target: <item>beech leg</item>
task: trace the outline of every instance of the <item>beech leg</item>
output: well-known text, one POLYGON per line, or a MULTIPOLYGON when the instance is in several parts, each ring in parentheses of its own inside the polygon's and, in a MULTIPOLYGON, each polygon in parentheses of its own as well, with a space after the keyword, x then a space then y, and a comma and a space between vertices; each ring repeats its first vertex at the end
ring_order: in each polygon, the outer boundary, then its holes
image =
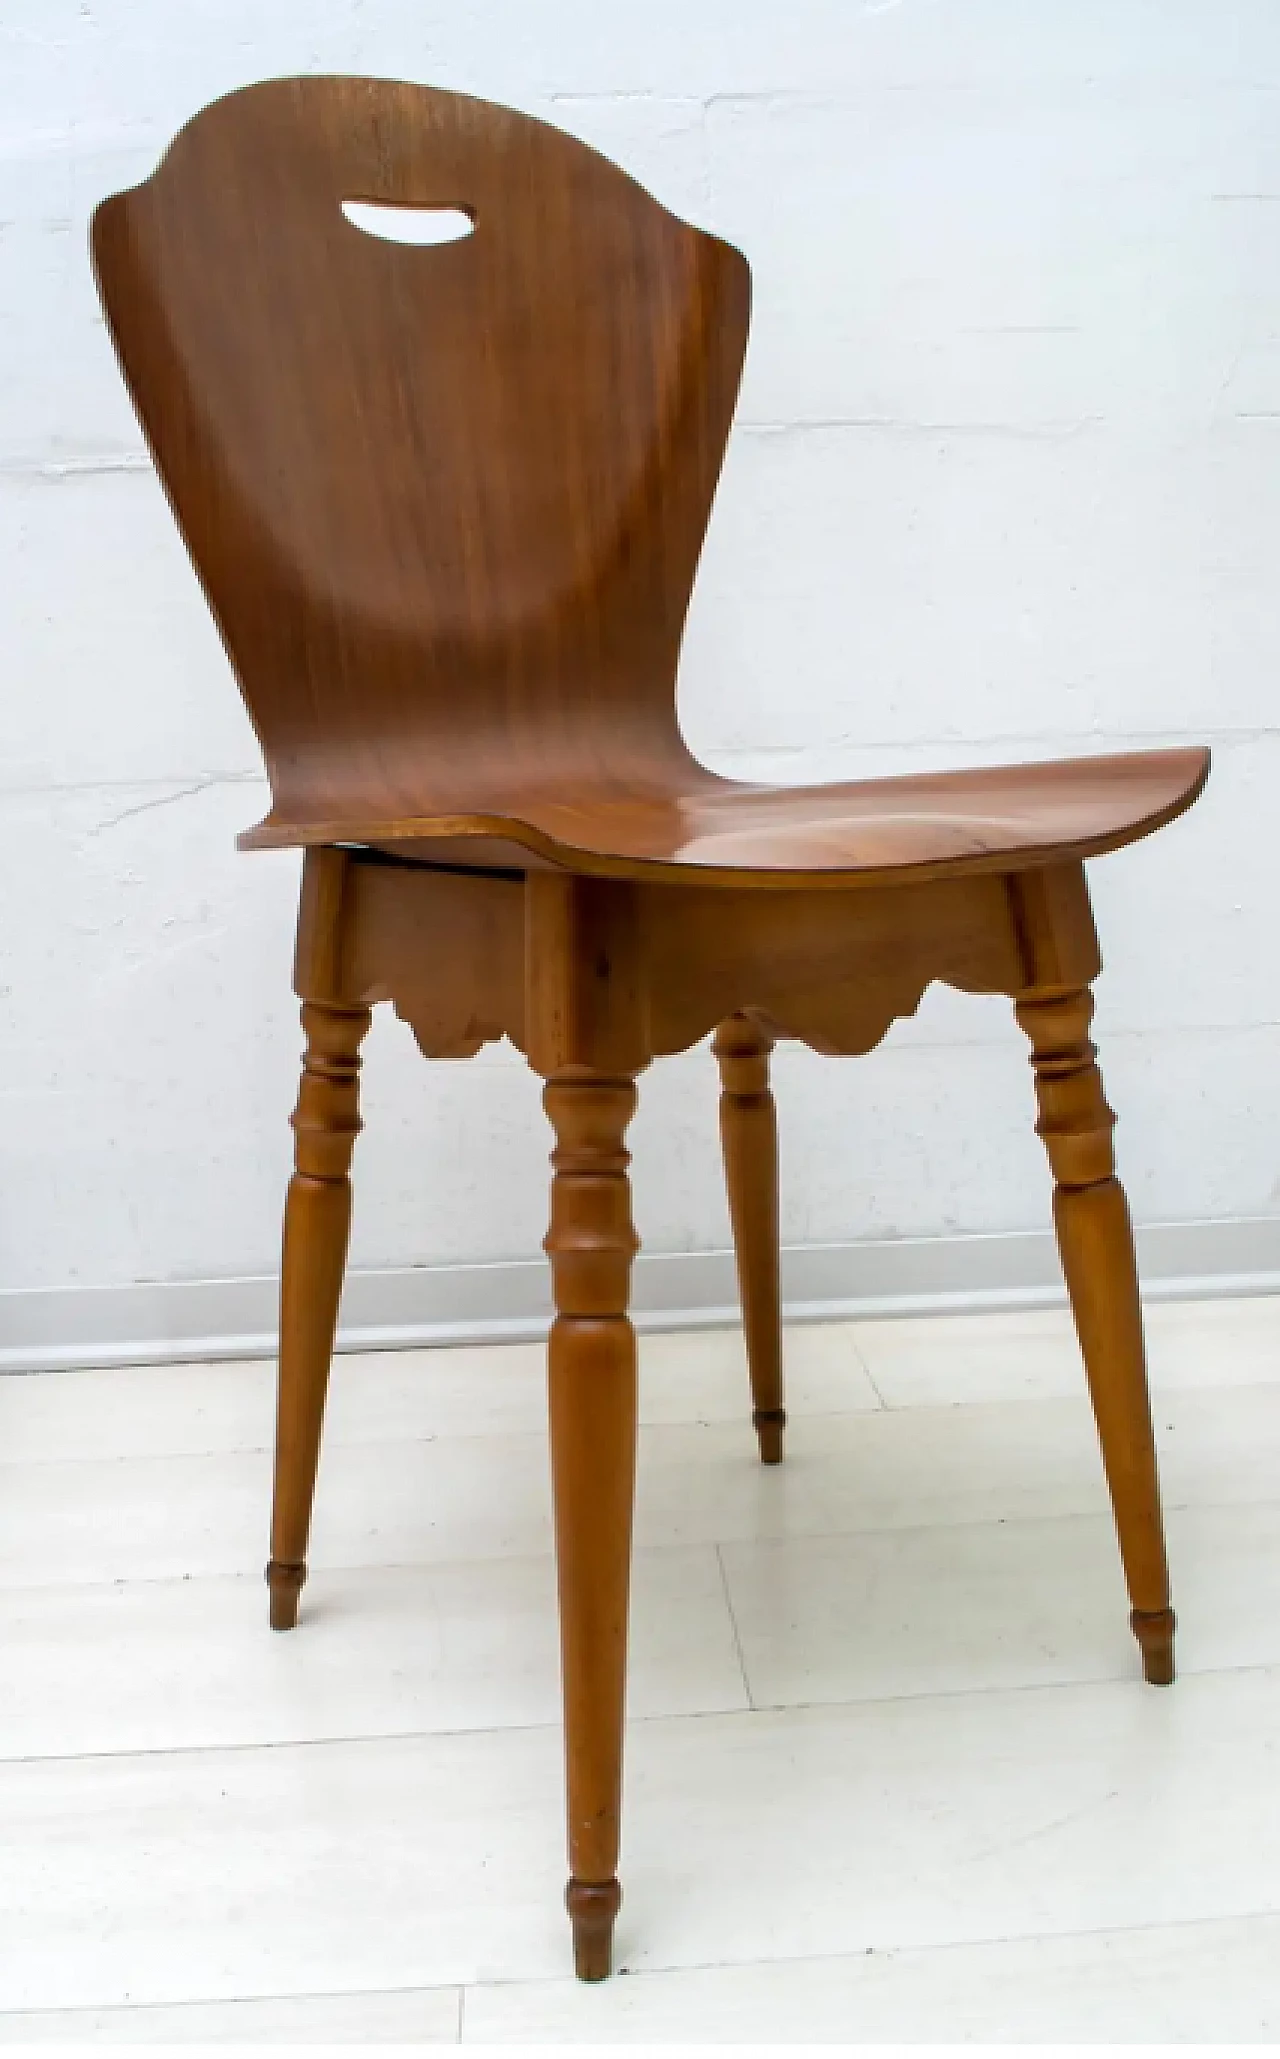
POLYGON ((1115 1175, 1111 1133, 1115 1118, 1106 1102, 1089 1031, 1094 1005, 1088 988, 1030 990, 1017 1000, 1017 1018, 1031 1041, 1039 1110, 1038 1132, 1045 1144, 1055 1181, 1054 1218, 1062 1264, 1086 1370, 1132 1608, 1132 1626, 1140 1646, 1145 1677, 1152 1684, 1167 1685, 1174 1679, 1174 1633, 1132 1227, 1125 1194, 1115 1175))
POLYGON ((755 1424, 763 1463, 776 1464, 782 1460, 785 1417, 783 1395, 777 1135, 776 1112, 769 1081, 769 1058, 774 1038, 749 1016, 739 1013, 720 1026, 712 1043, 721 1075, 720 1131, 736 1260, 755 1424))
POLYGON ((358 1109, 359 1045, 369 1026, 370 1012, 304 1000, 301 1014, 307 1040, 298 1104, 292 1120, 295 1136, 295 1167, 286 1202, 282 1258, 280 1338, 271 1555, 267 1570, 271 1628, 282 1631, 294 1627, 306 1571, 306 1554, 331 1358, 347 1250, 351 1211, 350 1163, 360 1124, 358 1109))

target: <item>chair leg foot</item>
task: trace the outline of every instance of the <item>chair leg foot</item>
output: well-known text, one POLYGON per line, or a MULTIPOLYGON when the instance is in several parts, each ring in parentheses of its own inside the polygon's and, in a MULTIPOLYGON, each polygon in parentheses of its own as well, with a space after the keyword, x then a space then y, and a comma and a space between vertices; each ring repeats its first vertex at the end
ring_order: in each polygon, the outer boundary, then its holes
POLYGON ((270 1626, 273 1631, 288 1631, 296 1626, 299 1608, 300 1593, 306 1579, 306 1564, 286 1564, 272 1560, 267 1565, 265 1576, 269 1591, 269 1606, 270 1626))
POLYGON ((617 1878, 601 1883, 587 1883, 571 1877, 566 1888, 566 1903, 572 1926, 575 1972, 579 1980, 596 1983, 610 1976, 613 1930, 623 1897, 617 1878))
POLYGON ((779 1464, 784 1457, 783 1440, 787 1412, 783 1408, 769 1409, 758 1408, 753 1411, 753 1420, 759 1442, 761 1461, 767 1465, 779 1464))
POLYGON ((1173 1684, 1175 1677, 1174 1641, 1176 1622, 1175 1614, 1171 1607, 1156 1611, 1132 1610, 1131 1624, 1141 1650, 1144 1678, 1150 1684, 1164 1687, 1173 1684))

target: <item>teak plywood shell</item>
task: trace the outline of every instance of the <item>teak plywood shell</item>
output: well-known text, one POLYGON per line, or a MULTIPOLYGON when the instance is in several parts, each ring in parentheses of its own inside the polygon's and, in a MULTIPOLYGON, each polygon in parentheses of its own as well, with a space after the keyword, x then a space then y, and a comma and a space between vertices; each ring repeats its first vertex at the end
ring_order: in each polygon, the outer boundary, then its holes
POLYGON ((678 220, 600 155, 542 122, 470 98, 385 80, 276 80, 218 101, 183 129, 152 178, 98 208, 92 247, 108 319, 141 421, 263 746, 274 805, 244 844, 306 846, 294 973, 306 1038, 284 1238, 269 1621, 282 1632, 297 1623, 350 1217, 361 1047, 375 1004, 392 1004, 429 1058, 463 1058, 507 1036, 541 1077, 551 1132, 549 1405, 564 1676, 570 1915, 579 1974, 605 1975, 616 1914, 637 1377, 628 1288, 636 1248, 625 1136, 647 1064, 715 1033, 722 1139, 760 1457, 776 1466, 784 1450, 777 1148, 769 1053, 782 1036, 834 1054, 869 1053, 935 982, 1012 998, 1029 1042, 1063 1264, 1085 1362, 1146 1680, 1171 1681, 1174 1639, 1132 1239, 1090 1027, 1099 955, 1082 861, 1159 828, 1191 804, 1206 778, 1208 754, 1194 748, 790 790, 730 782, 699 765, 681 739, 674 701, 680 639, 734 405, 747 334, 750 277, 740 252, 678 220), (350 202, 458 211, 471 233, 426 248, 378 238, 346 218, 350 202))
POLYGON ((768 789, 720 779, 695 761, 679 734, 674 697, 680 638, 737 392, 749 315, 749 270, 737 249, 676 219, 601 155, 544 123, 477 100, 388 81, 316 78, 267 82, 219 101, 182 130, 152 178, 98 208, 92 248, 109 320, 136 406, 264 747, 274 807, 245 845, 467 842, 470 864, 493 863, 495 839, 533 862, 616 876, 782 879, 800 870, 835 884, 896 869, 998 864, 1021 851, 1092 856, 1160 824, 1189 803, 1205 775, 1205 754, 1182 752, 824 788, 768 789), (475 225, 460 241, 419 248, 365 234, 341 210, 346 200, 461 210, 475 225))

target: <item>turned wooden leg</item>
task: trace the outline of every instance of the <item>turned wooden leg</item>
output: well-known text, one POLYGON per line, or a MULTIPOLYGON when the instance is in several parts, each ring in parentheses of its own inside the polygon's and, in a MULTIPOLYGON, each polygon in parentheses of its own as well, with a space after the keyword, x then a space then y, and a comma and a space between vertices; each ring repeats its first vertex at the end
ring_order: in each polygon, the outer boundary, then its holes
POLYGON ((349 1168, 360 1123, 358 1111, 359 1045, 370 1023, 370 1011, 305 1000, 301 1009, 306 1045, 298 1104, 291 1122, 295 1132, 295 1167, 286 1202, 282 1264, 279 1368, 271 1556, 267 1569, 271 1628, 285 1631, 296 1624, 300 1592, 306 1576, 305 1560, 327 1385, 348 1241, 351 1207, 349 1168))
POLYGON ((763 1463, 776 1464, 782 1460, 784 1427, 776 1112, 769 1082, 769 1057, 774 1038, 748 1016, 739 1013, 720 1026, 713 1043, 721 1076, 720 1130, 736 1257, 755 1424, 763 1463))
POLYGON ((638 1245, 631 1218, 624 1135, 637 1099, 633 1080, 574 1067, 549 1078, 543 1101, 557 1137, 547 1250, 551 1260, 556 1313, 549 1340, 549 1402, 564 1689, 570 1877, 565 1897, 573 1929, 576 1972, 583 1980, 602 1980, 610 1970, 612 1931, 622 1897, 618 1876, 628 1603, 637 1410, 635 1337, 627 1313, 631 1263, 638 1245))
POLYGON ((1115 1177, 1111 1133, 1115 1118, 1105 1099, 1089 1031, 1094 1002, 1087 988, 1037 988, 1019 998, 1016 1014, 1032 1045, 1040 1118, 1036 1128, 1044 1141, 1056 1183, 1054 1216, 1061 1258, 1090 1387, 1145 1676, 1152 1684, 1169 1685, 1174 1677, 1174 1616, 1171 1607, 1132 1229, 1124 1191, 1115 1177))

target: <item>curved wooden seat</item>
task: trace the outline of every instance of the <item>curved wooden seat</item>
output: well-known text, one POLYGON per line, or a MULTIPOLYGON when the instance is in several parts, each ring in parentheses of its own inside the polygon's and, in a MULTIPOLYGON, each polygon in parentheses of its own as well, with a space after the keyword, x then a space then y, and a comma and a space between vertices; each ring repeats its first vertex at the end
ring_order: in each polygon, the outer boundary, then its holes
POLYGON ((615 1919, 637 1372, 627 1297, 634 1250, 625 1134, 644 1067, 715 1030, 724 1153, 760 1456, 781 1460, 783 1431, 776 1149, 768 1055, 778 1034, 845 1055, 870 1050, 935 981, 1012 998, 1031 1047, 1060 1248, 1086 1364, 1146 1678, 1172 1681, 1173 1633, 1132 1241, 1089 1024, 1100 961, 1081 861, 1153 831, 1192 803, 1207 776, 1208 753, 1185 749, 786 790, 717 778, 685 748, 674 709, 681 634, 737 393, 748 325, 750 276, 741 252, 679 220, 594 150, 525 114, 389 80, 274 80, 217 101, 183 129, 152 177, 97 209, 92 250, 110 327, 141 421, 260 739, 272 788, 272 809, 245 846, 306 845, 295 969, 306 1037, 283 1256, 275 1488, 268 1573, 272 1627, 296 1623, 348 1231, 361 1043, 375 1003, 391 1001, 429 1056, 461 1057, 506 1034, 540 1075, 553 1131, 549 1392, 562 1636, 574 1962, 585 1979, 606 1974, 615 1919), (420 248, 369 233, 349 207, 447 210, 462 239, 420 248))
POLYGON ((239 839, 245 848, 332 842, 364 843, 423 860, 497 866, 540 864, 597 876, 754 886, 851 886, 906 873, 914 879, 1100 855, 1141 837, 1173 820, 1197 799, 1209 772, 1209 751, 1193 748, 956 771, 814 787, 770 787, 714 779, 644 798, 536 795, 511 803, 510 815, 447 815, 424 821, 382 822, 369 818, 315 825, 268 822, 239 839))
POLYGON ((771 885, 808 873, 820 884, 1098 854, 1158 826, 1195 799, 1208 758, 1176 752, 815 788, 764 789, 715 778, 686 749, 674 713, 679 642, 746 349, 750 275, 739 251, 673 217, 607 159, 544 123, 464 97, 382 80, 275 80, 218 101, 181 132, 150 181, 101 205, 94 220, 94 256, 121 359, 264 747, 275 805, 242 846, 390 843, 425 859, 466 838, 470 863, 533 862, 588 873, 771 885), (462 211, 476 226, 463 241, 417 249, 361 232, 341 212, 346 199, 462 211))

